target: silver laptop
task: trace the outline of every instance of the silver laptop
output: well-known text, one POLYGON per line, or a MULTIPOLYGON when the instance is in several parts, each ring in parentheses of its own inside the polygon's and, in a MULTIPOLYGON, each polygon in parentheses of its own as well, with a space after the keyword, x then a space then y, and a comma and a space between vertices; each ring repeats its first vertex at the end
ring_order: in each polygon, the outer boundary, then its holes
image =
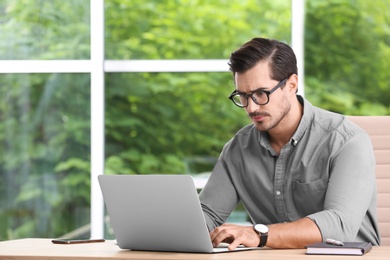
MULTIPOLYGON (((119 247, 123 249, 155 251, 190 252, 205 253, 228 252, 227 246, 213 248, 192 176, 188 175, 99 175, 98 177, 105 203, 116 239, 119 247)), ((248 250, 253 248, 240 247, 236 250, 248 250)))

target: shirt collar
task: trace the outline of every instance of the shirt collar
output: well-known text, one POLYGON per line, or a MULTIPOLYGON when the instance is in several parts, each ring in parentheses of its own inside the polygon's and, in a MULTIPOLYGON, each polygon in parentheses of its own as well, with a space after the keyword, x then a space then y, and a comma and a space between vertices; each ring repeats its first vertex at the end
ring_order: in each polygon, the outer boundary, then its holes
MULTIPOLYGON (((297 98, 299 102, 303 107, 303 114, 297 129, 290 140, 290 142, 293 146, 297 145, 304 135, 312 120, 313 114, 314 114, 313 109, 313 105, 307 100, 303 97, 297 94, 297 98)), ((271 148, 269 141, 269 137, 268 132, 264 132, 258 131, 258 142, 264 147, 271 151, 272 151, 274 150, 269 148, 271 148)))
POLYGON ((300 122, 297 129, 293 135, 290 141, 293 146, 296 146, 302 138, 303 137, 311 122, 314 114, 313 107, 313 105, 307 100, 301 96, 297 95, 298 100, 303 107, 303 114, 300 122))

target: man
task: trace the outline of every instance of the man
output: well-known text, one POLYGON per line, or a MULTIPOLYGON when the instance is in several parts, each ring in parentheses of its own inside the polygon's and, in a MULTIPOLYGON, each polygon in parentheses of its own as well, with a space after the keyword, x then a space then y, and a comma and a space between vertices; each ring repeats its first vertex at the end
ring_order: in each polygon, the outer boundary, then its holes
POLYGON ((215 246, 222 242, 228 242, 231 250, 241 244, 249 247, 264 246, 275 248, 303 248, 310 243, 323 241, 329 238, 345 241, 368 241, 375 245, 380 244, 376 211, 375 161, 372 145, 366 133, 341 115, 329 112, 313 106, 305 99, 297 94, 298 77, 295 53, 287 44, 278 41, 255 37, 231 54, 229 66, 232 72, 236 88, 229 97, 237 106, 245 109, 253 124, 244 127, 225 145, 209 179, 200 196, 202 206, 212 241, 215 246), (241 200, 255 226, 243 226, 223 223, 241 200))

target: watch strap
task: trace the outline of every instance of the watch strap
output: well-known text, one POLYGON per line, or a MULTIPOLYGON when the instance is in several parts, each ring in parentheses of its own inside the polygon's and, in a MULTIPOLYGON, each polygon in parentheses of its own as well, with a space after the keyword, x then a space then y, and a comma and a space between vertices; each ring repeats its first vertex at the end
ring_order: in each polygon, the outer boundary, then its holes
POLYGON ((264 247, 266 245, 268 237, 268 234, 269 230, 267 226, 263 224, 255 224, 253 227, 254 231, 259 235, 260 241, 258 247, 264 247))
POLYGON ((263 234, 259 233, 260 238, 260 242, 258 246, 259 247, 264 247, 266 245, 268 237, 268 233, 263 234))

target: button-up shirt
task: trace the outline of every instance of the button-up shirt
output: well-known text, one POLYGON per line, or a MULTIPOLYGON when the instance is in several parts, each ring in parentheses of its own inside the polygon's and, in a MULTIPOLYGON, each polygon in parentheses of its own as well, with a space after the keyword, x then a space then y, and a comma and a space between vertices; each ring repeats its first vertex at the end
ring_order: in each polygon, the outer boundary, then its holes
POLYGON ((368 241, 377 246, 380 242, 377 223, 376 200, 375 160, 371 142, 367 133, 351 122, 344 116, 315 107, 302 97, 297 96, 303 108, 303 115, 298 127, 289 142, 283 146, 278 155, 271 146, 267 132, 258 131, 253 124, 243 127, 224 147, 206 185, 199 195, 209 231, 222 224, 241 200, 253 223, 271 224, 294 221, 304 217, 310 218, 317 224, 324 240, 332 238, 344 241, 368 241))

